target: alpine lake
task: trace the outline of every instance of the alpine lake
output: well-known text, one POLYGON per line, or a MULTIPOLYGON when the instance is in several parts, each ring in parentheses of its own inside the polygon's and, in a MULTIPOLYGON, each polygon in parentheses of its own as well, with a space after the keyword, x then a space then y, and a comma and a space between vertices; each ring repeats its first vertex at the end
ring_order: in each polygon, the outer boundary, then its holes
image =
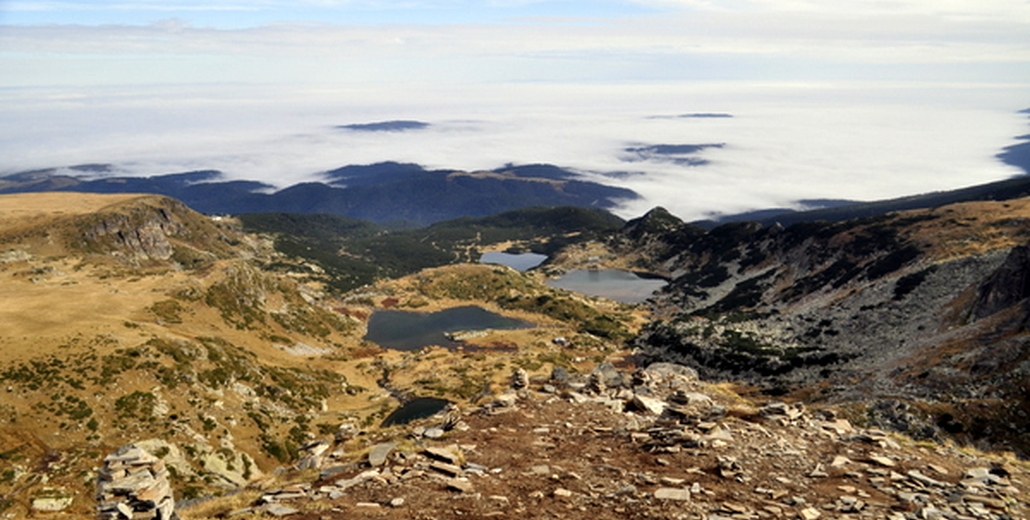
POLYGON ((601 297, 624 303, 640 303, 646 300, 656 291, 668 284, 664 279, 644 277, 630 271, 615 269, 606 269, 602 270, 571 270, 560 277, 546 282, 548 286, 581 293, 586 295, 601 297))
MULTIPOLYGON (((463 345, 462 336, 476 331, 525 329, 535 327, 533 323, 504 316, 472 305, 427 313, 423 312, 394 310, 379 310, 372 314, 368 322, 368 331, 364 339, 385 348, 404 351, 413 351, 429 346, 439 346, 451 349, 463 345)), ((626 303, 641 303, 666 284, 666 280, 642 277, 629 271, 613 269, 600 270, 573 270, 556 279, 546 281, 549 286, 626 303)))
MULTIPOLYGON (((508 317, 471 305, 431 312, 424 312, 393 310, 378 310, 369 317, 368 332, 364 338, 385 348, 403 351, 415 351, 432 345, 452 349, 465 345, 462 338, 477 331, 522 329, 536 327, 533 323, 508 317)), ((639 303, 651 296, 653 292, 665 286, 667 282, 661 279, 644 277, 625 270, 606 269, 602 270, 572 270, 556 279, 546 281, 548 286, 605 298, 625 303, 639 303)), ((413 420, 430 416, 445 409, 451 401, 429 397, 416 397, 407 401, 384 420, 383 425, 404 424, 413 420)), ((505 265, 523 272, 543 263, 547 257, 539 254, 486 253, 480 262, 505 265)))
POLYGON ((437 346, 454 348, 464 343, 454 333, 489 330, 510 330, 532 328, 535 324, 494 313, 477 306, 462 306, 430 313, 394 310, 380 310, 373 313, 368 322, 368 332, 364 338, 385 348, 404 351, 418 350, 428 346, 437 346))

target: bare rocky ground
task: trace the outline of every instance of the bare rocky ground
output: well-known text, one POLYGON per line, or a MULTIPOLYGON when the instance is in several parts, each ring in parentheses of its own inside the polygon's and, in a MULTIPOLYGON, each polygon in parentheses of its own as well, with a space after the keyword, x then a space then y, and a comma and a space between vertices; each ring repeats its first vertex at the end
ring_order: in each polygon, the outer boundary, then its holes
POLYGON ((949 445, 923 443, 854 425, 827 409, 812 410, 798 404, 773 403, 757 408, 726 389, 698 381, 689 369, 661 363, 629 375, 604 364, 586 380, 568 379, 560 372, 549 380, 513 377, 513 388, 482 407, 448 411, 421 422, 360 436, 343 429, 335 441, 313 441, 300 465, 318 468, 287 471, 236 496, 179 508, 183 519, 285 517, 297 520, 368 518, 401 519, 498 518, 552 518, 575 519, 637 518, 758 519, 762 518, 1015 519, 1029 517, 1028 465, 1011 457, 983 454, 949 445))

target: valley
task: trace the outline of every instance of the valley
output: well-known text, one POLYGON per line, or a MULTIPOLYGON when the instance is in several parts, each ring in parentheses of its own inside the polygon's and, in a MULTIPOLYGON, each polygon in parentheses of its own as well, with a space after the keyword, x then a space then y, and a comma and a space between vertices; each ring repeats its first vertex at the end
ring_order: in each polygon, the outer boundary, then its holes
MULTIPOLYGON (((644 320, 640 311, 609 303, 593 303, 549 289, 538 280, 501 266, 460 265, 437 268, 343 293, 328 292, 317 265, 276 252, 271 237, 244 234, 235 220, 200 216, 174 200, 155 196, 47 194, 5 197, 0 315, 3 323, 4 462, 6 509, 29 512, 32 496, 45 488, 73 495, 90 486, 97 455, 134 441, 174 456, 174 486, 183 498, 234 489, 297 456, 297 449, 315 435, 334 432, 343 423, 372 428, 399 404, 380 383, 409 396, 429 395, 465 402, 502 384, 520 365, 538 372, 553 361, 581 371, 620 349, 617 342, 579 331, 592 330, 624 340, 644 320), (458 353, 432 347, 413 352, 387 350, 364 340, 367 316, 382 308, 436 310, 472 304, 537 324, 533 329, 488 332, 470 339, 458 353), (573 338, 573 346, 560 347, 551 342, 554 337, 573 338), (41 463, 53 468, 38 472, 41 463)), ((92 507, 88 500, 74 505, 80 515, 92 507)))
POLYGON ((592 208, 534 208, 398 231, 331 215, 261 214, 215 217, 198 214, 177 200, 157 195, 40 193, 0 196, 0 407, 0 514, 10 517, 91 517, 98 470, 106 455, 133 442, 167 464, 181 518, 262 517, 289 507, 291 518, 447 518, 539 513, 564 518, 712 518, 925 517, 1019 518, 1025 515, 1027 385, 1025 244, 1030 233, 1030 203, 1024 199, 967 203, 839 222, 812 222, 789 226, 730 223, 708 230, 681 221, 660 208, 629 222, 592 208), (472 306, 531 326, 447 331, 458 344, 395 351, 367 340, 369 317, 384 310, 426 313, 472 306), (547 282, 575 269, 623 269, 663 276, 670 283, 641 305, 554 289, 547 282), (441 414, 404 424, 381 424, 402 402, 424 397, 451 402, 441 414), (476 262, 489 250, 546 254, 545 263, 528 271, 476 262), (452 450, 448 468, 424 453, 431 448, 452 450))

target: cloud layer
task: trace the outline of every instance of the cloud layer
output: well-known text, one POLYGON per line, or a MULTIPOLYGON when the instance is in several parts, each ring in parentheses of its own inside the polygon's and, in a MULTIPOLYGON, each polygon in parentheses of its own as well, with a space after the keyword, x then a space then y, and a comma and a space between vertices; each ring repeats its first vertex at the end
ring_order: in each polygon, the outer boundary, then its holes
POLYGON ((639 191, 647 199, 622 209, 631 217, 658 203, 686 218, 789 204, 811 198, 873 199, 976 184, 1019 173, 995 161, 994 154, 1027 130, 1016 111, 1030 105, 1030 4, 1024 0, 590 0, 404 0, 199 1, 193 0, 16 0, 0 3, 0 172, 86 163, 111 163, 138 175, 215 168, 235 179, 256 179, 280 186, 319 178, 319 172, 345 165, 391 160, 416 162, 431 168, 486 169, 509 163, 551 163, 639 191), (337 127, 393 120, 426 121, 431 126, 408 132, 350 132, 337 127), (667 154, 627 153, 660 145, 696 145, 726 143, 676 160, 667 154), (733 118, 676 118, 675 114, 731 113, 733 118))
POLYGON ((592 179, 637 190, 645 199, 622 208, 622 216, 633 217, 658 204, 685 218, 792 204, 799 199, 827 198, 869 200, 953 188, 1001 179, 1021 173, 998 162, 993 156, 1025 131, 1026 118, 1005 107, 1015 93, 1000 87, 908 87, 692 83, 659 86, 491 85, 465 89, 425 88, 400 91, 369 89, 312 90, 227 88, 223 89, 166 88, 143 95, 134 90, 8 91, 0 104, 0 172, 89 163, 114 163, 126 173, 145 175, 204 169, 221 169, 228 178, 260 180, 280 187, 321 178, 320 173, 340 166, 392 160, 418 163, 430 168, 471 170, 496 168, 508 163, 550 163, 578 170, 592 179), (690 155, 707 162, 697 164, 638 154, 628 163, 626 149, 665 145, 695 145, 725 142, 690 155), (394 120, 418 120, 431 125, 401 132, 361 132, 338 127, 394 120), (732 118, 665 117, 702 112, 730 113, 732 118))

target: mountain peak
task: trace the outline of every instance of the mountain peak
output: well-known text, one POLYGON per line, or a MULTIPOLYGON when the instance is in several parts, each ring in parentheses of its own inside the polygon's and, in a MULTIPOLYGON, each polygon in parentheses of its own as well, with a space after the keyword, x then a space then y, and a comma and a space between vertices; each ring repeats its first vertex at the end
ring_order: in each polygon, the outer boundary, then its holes
POLYGON ((656 235, 670 232, 684 225, 683 221, 666 210, 664 207, 659 206, 650 210, 641 217, 628 221, 625 230, 628 235, 634 239, 638 239, 646 235, 656 235))

